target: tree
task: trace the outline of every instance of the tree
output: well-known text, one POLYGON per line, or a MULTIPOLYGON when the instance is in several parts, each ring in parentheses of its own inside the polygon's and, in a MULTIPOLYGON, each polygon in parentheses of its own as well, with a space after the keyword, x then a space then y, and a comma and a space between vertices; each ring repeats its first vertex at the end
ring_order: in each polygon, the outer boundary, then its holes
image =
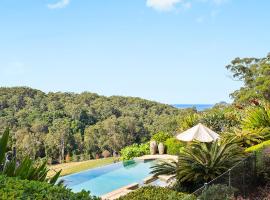
POLYGON ((263 98, 270 101, 270 53, 266 57, 262 58, 235 58, 226 68, 232 72, 233 76, 236 80, 243 81, 244 86, 230 95, 236 100, 234 101, 240 103, 246 103, 253 99, 258 99, 263 98))
POLYGON ((52 143, 55 145, 59 152, 58 154, 59 156, 59 162, 62 163, 62 162, 65 158, 65 151, 67 147, 67 142, 71 132, 70 131, 70 121, 71 120, 63 118, 65 119, 57 119, 53 121, 53 124, 51 128, 50 127, 50 132, 53 133, 53 140, 55 140, 55 143, 52 143))

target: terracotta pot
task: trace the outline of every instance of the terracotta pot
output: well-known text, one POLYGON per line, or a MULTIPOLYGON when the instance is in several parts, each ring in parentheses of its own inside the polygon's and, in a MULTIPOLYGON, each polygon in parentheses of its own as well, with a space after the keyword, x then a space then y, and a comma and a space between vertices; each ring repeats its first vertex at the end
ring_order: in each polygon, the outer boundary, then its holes
POLYGON ((165 150, 165 147, 163 143, 159 143, 158 148, 159 153, 160 155, 164 154, 165 150))
POLYGON ((153 155, 157 153, 157 145, 156 141, 151 141, 150 144, 150 154, 153 155))

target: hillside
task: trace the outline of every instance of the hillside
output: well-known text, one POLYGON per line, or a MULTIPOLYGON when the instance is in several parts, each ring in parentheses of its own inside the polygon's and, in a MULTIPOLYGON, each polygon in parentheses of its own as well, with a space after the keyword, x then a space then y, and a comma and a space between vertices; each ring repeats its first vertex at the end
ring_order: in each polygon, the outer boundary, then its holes
POLYGON ((23 87, 13 87, 11 88, 0 88, 0 131, 7 127, 11 129, 13 147, 16 147, 18 157, 25 155, 29 155, 33 158, 41 158, 45 157, 53 161, 67 159, 71 156, 76 159, 85 159, 81 156, 79 157, 75 155, 83 155, 88 158, 98 156, 107 149, 110 153, 117 152, 126 145, 147 141, 153 133, 163 130, 173 132, 176 128, 177 124, 175 119, 182 111, 171 106, 139 98, 115 96, 107 97, 98 95, 94 93, 84 92, 80 94, 55 92, 45 93, 39 90, 23 87))

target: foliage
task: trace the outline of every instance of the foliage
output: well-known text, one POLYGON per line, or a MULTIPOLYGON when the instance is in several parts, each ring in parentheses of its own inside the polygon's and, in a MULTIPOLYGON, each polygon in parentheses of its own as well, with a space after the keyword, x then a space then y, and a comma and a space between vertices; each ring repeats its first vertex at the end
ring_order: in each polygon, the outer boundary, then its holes
POLYGON ((234 98, 235 102, 242 103, 247 103, 253 99, 259 99, 263 98, 269 100, 270 100, 270 61, 269 63, 270 57, 269 53, 266 57, 262 58, 235 58, 226 68, 231 71, 233 75, 233 77, 237 80, 243 81, 244 85, 243 87, 236 91, 230 95, 234 98))
POLYGON ((158 187, 150 186, 146 186, 148 187, 143 187, 138 189, 135 191, 128 194, 124 196, 119 198, 118 200, 166 200, 196 200, 196 197, 193 195, 189 195, 184 193, 180 193, 167 188, 158 187))
POLYGON ((179 173, 180 167, 179 168, 180 163, 178 160, 178 162, 174 160, 168 160, 164 161, 161 161, 159 162, 155 165, 151 167, 152 169, 151 174, 152 174, 157 177, 157 176, 162 175, 169 175, 173 178, 176 178, 178 173, 179 173))
POLYGON ((55 199, 68 200, 98 200, 99 198, 89 196, 89 192, 83 191, 78 193, 74 193, 62 186, 53 186, 50 184, 42 182, 33 181, 25 180, 21 180, 17 178, 13 178, 7 177, 1 175, 0 178, 0 199, 7 199, 11 200, 24 199, 49 200, 55 199))
POLYGON ((257 136, 262 138, 257 142, 254 144, 257 144, 265 140, 270 139, 270 104, 267 102, 262 102, 262 103, 256 106, 251 107, 248 109, 247 109, 245 118, 242 121, 242 128, 244 131, 248 131, 252 133, 257 135, 257 136))
POLYGON ((186 115, 182 115, 184 116, 180 117, 178 124, 179 124, 179 131, 184 131, 196 125, 200 122, 200 116, 196 113, 191 112, 186 115))
POLYGON ((235 110, 235 108, 233 108, 230 106, 224 105, 226 106, 216 106, 208 111, 203 113, 201 118, 200 122, 204 124, 208 127, 214 131, 218 133, 231 130, 233 128, 235 128, 239 126, 239 122, 240 120, 238 114, 235 110))
POLYGON ((6 153, 9 135, 9 129, 6 129, 0 140, 0 174, 3 174, 10 177, 18 177, 21 179, 34 180, 43 182, 47 182, 53 185, 55 184, 57 180, 60 175, 61 171, 57 172, 55 175, 50 178, 47 178, 47 174, 49 170, 46 166, 46 162, 44 162, 38 166, 36 166, 32 160, 28 157, 23 158, 22 162, 18 162, 16 158, 12 158, 11 160, 7 160, 6 157, 6 153))
MULTIPOLYGON (((14 87, 10 88, 0 88, 0 132, 9 126, 12 131, 10 147, 15 147, 17 151, 17 158, 21 159, 28 155, 31 159, 46 158, 54 163, 63 162, 68 154, 72 157, 75 155, 87 154, 94 158, 105 150, 112 152, 118 152, 123 148, 134 143, 143 143, 148 141, 151 137, 151 133, 155 133, 160 131, 173 132, 177 129, 177 119, 179 115, 185 111, 163 104, 138 98, 114 96, 110 97, 100 96, 94 93, 84 92, 80 94, 70 93, 45 93, 41 91, 25 87, 14 87)), ((80 159, 85 158, 80 155, 80 159)))
POLYGON ((270 140, 263 142, 259 144, 252 146, 244 150, 247 152, 253 152, 260 151, 266 148, 270 148, 270 140))
POLYGON ((183 148, 184 148, 184 144, 175 138, 170 138, 166 140, 165 144, 167 152, 167 154, 174 155, 178 155, 183 148))
POLYGON ((256 101, 253 106, 249 106, 242 111, 241 114, 242 116, 240 121, 240 126, 239 127, 235 127, 227 132, 223 132, 222 135, 223 138, 228 138, 231 140, 233 140, 243 147, 249 147, 270 139, 270 107, 269 103, 265 102, 260 103, 256 101))
POLYGON ((213 179, 227 170, 234 165, 243 158, 243 153, 241 148, 237 144, 233 143, 227 143, 221 142, 220 145, 218 141, 211 143, 201 143, 195 142, 187 146, 182 151, 178 158, 178 162, 163 162, 156 165, 151 168, 153 168, 152 173, 156 175, 172 174, 176 177, 179 182, 184 184, 189 183, 195 184, 207 182, 213 179))
POLYGON ((255 152, 256 158, 257 175, 258 183, 262 184, 260 185, 266 185, 264 184, 270 183, 270 148, 264 148, 266 149, 262 149, 255 152))
POLYGON ((134 144, 130 146, 128 146, 122 149, 120 153, 121 155, 121 159, 124 160, 130 160, 134 158, 135 157, 139 157, 143 155, 149 154, 150 152, 149 147, 149 143, 144 143, 146 144, 139 144, 141 145, 135 144, 134 144))
POLYGON ((233 143, 226 143, 222 142, 219 145, 219 140, 211 143, 194 143, 189 146, 183 150, 182 154, 180 154, 179 158, 179 162, 181 163, 179 172, 178 177, 181 182, 190 181, 199 182, 204 181, 202 182, 207 182, 213 179, 217 176, 221 174, 231 167, 243 158, 243 153, 241 148, 237 144, 233 143))
POLYGON ((226 185, 218 184, 214 184, 216 185, 211 185, 205 190, 202 193, 198 198, 203 200, 205 199, 210 200, 230 200, 234 199, 234 194, 236 191, 236 189, 232 187, 230 187, 226 185))
POLYGON ((151 139, 152 140, 156 141, 158 143, 156 144, 163 143, 172 136, 168 133, 162 131, 160 132, 159 132, 153 135, 151 139))
POLYGON ((238 144, 239 146, 244 147, 249 147, 255 144, 257 144, 264 140, 264 137, 257 133, 253 131, 241 129, 235 129, 234 131, 227 133, 223 133, 222 136, 225 139, 232 140, 238 144))

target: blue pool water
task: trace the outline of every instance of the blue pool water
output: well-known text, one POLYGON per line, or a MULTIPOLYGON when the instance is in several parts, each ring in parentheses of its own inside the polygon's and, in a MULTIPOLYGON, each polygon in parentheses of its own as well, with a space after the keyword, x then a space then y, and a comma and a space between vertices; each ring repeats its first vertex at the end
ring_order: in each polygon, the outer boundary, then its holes
POLYGON ((85 190, 90 191, 92 195, 99 196, 110 192, 117 189, 136 182, 138 183, 142 183, 142 180, 148 176, 149 176, 151 170, 150 168, 156 161, 150 161, 146 162, 140 161, 132 162, 125 163, 121 162, 94 169, 88 170, 78 173, 66 176, 60 178, 60 180, 64 180, 64 184, 75 192, 79 192, 84 189, 85 190))

